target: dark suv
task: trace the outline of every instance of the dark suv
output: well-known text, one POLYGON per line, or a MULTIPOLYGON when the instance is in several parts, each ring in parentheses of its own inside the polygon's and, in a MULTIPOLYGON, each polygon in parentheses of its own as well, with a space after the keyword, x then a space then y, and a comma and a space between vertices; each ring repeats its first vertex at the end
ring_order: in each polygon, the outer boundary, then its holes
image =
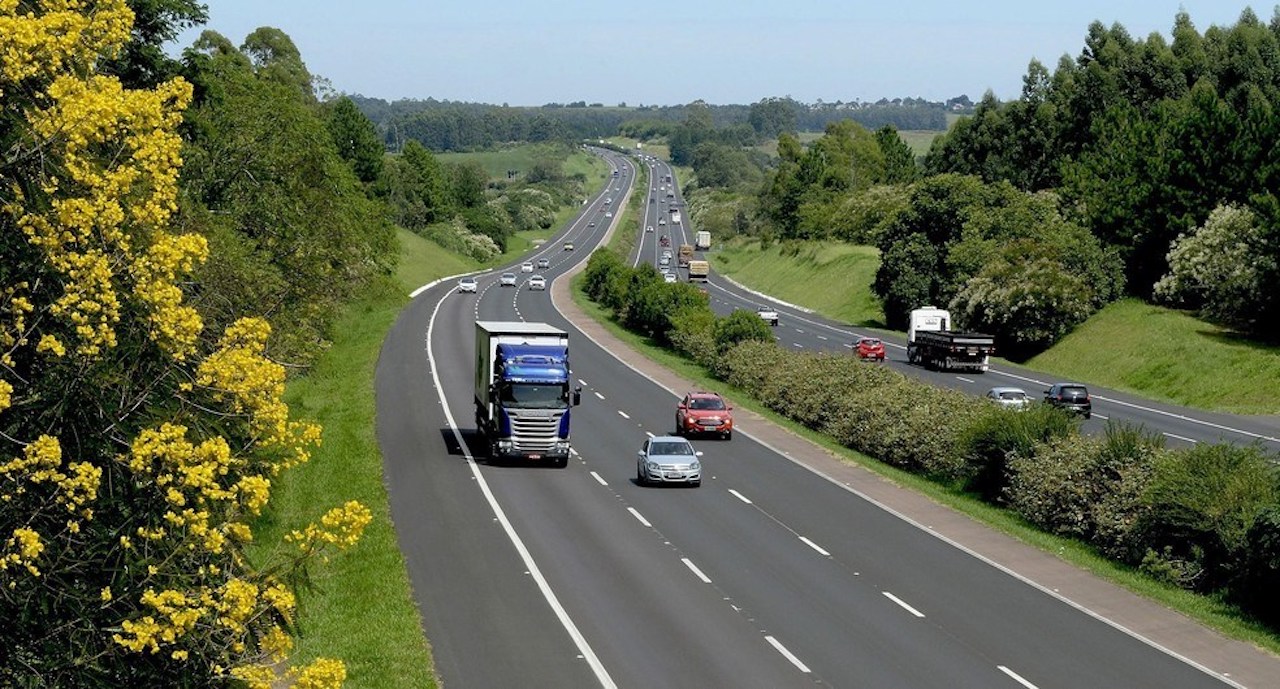
POLYGON ((1076 383, 1057 383, 1044 393, 1045 403, 1083 415, 1085 419, 1091 418, 1091 398, 1085 385, 1076 383))

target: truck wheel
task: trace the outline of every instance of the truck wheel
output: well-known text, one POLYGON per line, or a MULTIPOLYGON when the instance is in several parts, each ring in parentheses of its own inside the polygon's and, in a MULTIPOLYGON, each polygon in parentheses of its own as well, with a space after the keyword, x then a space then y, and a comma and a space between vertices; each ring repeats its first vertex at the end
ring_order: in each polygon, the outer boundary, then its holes
POLYGON ((555 468, 566 468, 568 464, 569 460, 568 456, 564 456, 566 457, 556 459, 553 463, 555 468))

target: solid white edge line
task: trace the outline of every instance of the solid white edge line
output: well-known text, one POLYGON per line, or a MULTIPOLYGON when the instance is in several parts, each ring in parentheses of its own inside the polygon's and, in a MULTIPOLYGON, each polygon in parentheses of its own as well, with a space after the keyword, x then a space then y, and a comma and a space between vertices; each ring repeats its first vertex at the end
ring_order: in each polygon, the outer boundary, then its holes
POLYGON ((901 607, 913 615, 919 618, 924 618, 925 615, 890 592, 886 591, 882 591, 882 594, 901 607))
POLYGON ((630 513, 643 525, 647 528, 652 528, 652 524, 641 515, 636 509, 632 507, 628 507, 627 510, 630 513))
POLYGON ((548 604, 570 637, 604 689, 618 689, 604 666, 557 597, 495 497, 468 448, 454 419, 438 375, 436 359, 431 351, 431 340, 436 318, 444 299, 440 299, 437 304, 428 323, 427 338, 428 357, 432 378, 448 424, 474 478, 498 520, 548 604))
POLYGON ((1012 670, 1005 666, 1000 665, 996 668, 1020 684, 1028 689, 1038 689, 1038 687, 1025 679, 1012 670))
POLYGON ((595 471, 589 471, 590 475, 602 486, 608 486, 608 482, 595 471))
POLYGON ((769 635, 765 635, 765 640, 798 669, 803 673, 809 674, 812 671, 775 638, 769 635))
POLYGON ((825 557, 831 557, 830 553, 805 536, 799 536, 799 539, 807 545, 825 557))
POLYGON ((729 494, 730 493, 746 504, 753 504, 751 500, 739 492, 734 489, 728 489, 729 494))
POLYGON ((713 582, 688 558, 681 558, 681 561, 704 583, 709 584, 713 582))

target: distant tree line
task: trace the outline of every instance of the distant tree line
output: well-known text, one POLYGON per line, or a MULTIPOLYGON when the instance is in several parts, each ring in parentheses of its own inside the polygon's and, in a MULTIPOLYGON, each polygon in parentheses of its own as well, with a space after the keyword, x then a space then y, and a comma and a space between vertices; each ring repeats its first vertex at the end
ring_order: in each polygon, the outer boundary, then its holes
POLYGON ((415 140, 435 152, 479 150, 506 142, 577 141, 620 134, 642 138, 665 136, 697 110, 699 117, 707 116, 713 128, 748 126, 766 139, 775 136, 774 122, 754 121, 761 106, 784 110, 790 131, 823 131, 830 122, 850 119, 870 128, 892 125, 899 129, 940 130, 946 129, 946 113, 970 101, 964 96, 943 103, 912 99, 883 100, 877 103, 829 103, 803 104, 788 98, 770 98, 751 105, 712 105, 701 101, 677 106, 605 107, 597 102, 551 103, 538 107, 518 107, 428 99, 388 101, 351 95, 352 101, 374 122, 388 150, 399 151, 408 140, 415 140))

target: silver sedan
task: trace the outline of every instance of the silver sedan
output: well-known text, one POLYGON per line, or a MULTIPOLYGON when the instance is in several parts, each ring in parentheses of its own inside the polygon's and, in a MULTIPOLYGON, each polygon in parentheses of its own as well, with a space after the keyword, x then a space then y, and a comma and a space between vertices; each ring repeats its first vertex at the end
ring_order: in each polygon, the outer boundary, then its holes
POLYGON ((694 487, 701 485, 701 464, 698 458, 703 453, 695 451, 689 440, 675 436, 658 436, 645 440, 637 456, 637 480, 642 486, 654 483, 681 483, 694 487))

